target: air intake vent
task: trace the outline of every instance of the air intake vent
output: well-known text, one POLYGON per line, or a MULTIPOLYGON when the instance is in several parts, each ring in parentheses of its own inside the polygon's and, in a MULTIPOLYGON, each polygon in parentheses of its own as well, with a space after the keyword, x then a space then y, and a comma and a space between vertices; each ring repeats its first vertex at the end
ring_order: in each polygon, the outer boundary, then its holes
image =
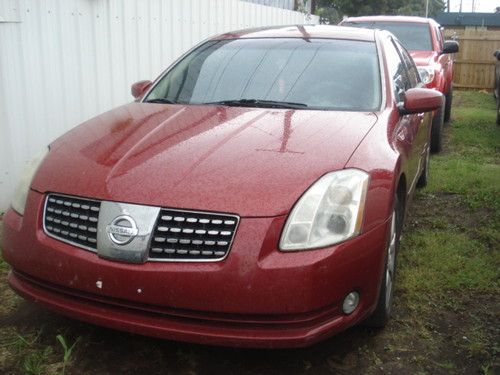
POLYGON ((95 251, 97 246, 97 228, 100 206, 100 202, 86 199, 65 196, 63 195, 50 194, 47 196, 43 219, 45 232, 50 236, 65 242, 69 243, 95 251))
POLYGON ((150 260, 212 261, 225 259, 229 251, 239 220, 239 216, 211 213, 165 209, 161 209, 151 242, 149 256, 150 260))

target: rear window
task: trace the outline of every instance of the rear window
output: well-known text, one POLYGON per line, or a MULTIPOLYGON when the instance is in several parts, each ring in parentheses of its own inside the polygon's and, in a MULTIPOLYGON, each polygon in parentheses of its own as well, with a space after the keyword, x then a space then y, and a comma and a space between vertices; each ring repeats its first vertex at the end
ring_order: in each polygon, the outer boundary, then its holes
POLYGON ((374 42, 345 40, 284 38, 278 39, 264 38, 260 39, 242 39, 210 41, 200 46, 173 67, 160 81, 145 100, 166 99, 175 103, 190 104, 204 104, 222 101, 249 99, 301 103, 307 105, 307 109, 323 109, 361 111, 373 111, 380 107, 381 98, 380 77, 377 49, 374 42))
POLYGON ((385 22, 377 21, 375 22, 345 22, 341 24, 345 26, 361 27, 366 28, 387 30, 394 34, 408 50, 433 50, 429 25, 424 23, 385 22))

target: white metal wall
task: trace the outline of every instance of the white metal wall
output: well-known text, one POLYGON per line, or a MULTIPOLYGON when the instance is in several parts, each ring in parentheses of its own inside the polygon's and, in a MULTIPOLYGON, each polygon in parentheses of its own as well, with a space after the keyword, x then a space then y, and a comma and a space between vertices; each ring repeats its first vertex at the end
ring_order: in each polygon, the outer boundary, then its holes
POLYGON ((245 1, 250 2, 258 4, 271 6, 285 9, 294 10, 295 0, 242 0, 245 1))
POLYGON ((318 23, 317 17, 305 20, 302 13, 234 0, 0 0, 0 213, 6 209, 18 178, 26 163, 52 140, 88 118, 131 100, 130 84, 141 79, 153 79, 177 57, 196 43, 211 35, 230 30, 267 25, 318 23))

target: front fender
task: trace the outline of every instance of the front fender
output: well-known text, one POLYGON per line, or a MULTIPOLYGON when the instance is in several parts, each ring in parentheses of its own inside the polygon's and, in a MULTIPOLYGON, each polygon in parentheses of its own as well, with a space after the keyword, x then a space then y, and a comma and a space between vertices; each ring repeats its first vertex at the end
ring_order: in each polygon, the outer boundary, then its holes
POLYGON ((356 168, 364 170, 370 174, 370 181, 366 200, 363 232, 369 231, 387 220, 392 213, 393 204, 393 200, 398 183, 403 173, 403 168, 405 161, 405 155, 398 150, 395 131, 399 116, 396 111, 392 111, 392 115, 384 112, 379 114, 379 121, 366 136, 357 148, 347 163, 345 168, 356 168))

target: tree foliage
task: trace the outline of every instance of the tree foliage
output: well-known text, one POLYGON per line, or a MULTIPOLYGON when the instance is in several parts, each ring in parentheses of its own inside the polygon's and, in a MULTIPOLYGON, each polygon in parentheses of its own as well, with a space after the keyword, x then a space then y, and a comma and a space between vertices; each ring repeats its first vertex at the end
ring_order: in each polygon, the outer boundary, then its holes
MULTIPOLYGON (((403 6, 399 7, 396 12, 397 14, 401 15, 405 15, 420 16, 425 17, 426 0, 413 0, 411 1, 405 1, 403 6)), ((434 17, 439 12, 444 11, 446 5, 444 0, 429 0, 429 6, 428 13, 429 17, 434 17)))
MULTIPOLYGON (((425 16, 426 0, 316 0, 316 14, 320 16, 322 23, 336 24, 345 16, 380 15, 402 15, 425 16)), ((445 6, 445 0, 429 0, 429 17, 435 16, 439 12, 444 10, 445 6)))

